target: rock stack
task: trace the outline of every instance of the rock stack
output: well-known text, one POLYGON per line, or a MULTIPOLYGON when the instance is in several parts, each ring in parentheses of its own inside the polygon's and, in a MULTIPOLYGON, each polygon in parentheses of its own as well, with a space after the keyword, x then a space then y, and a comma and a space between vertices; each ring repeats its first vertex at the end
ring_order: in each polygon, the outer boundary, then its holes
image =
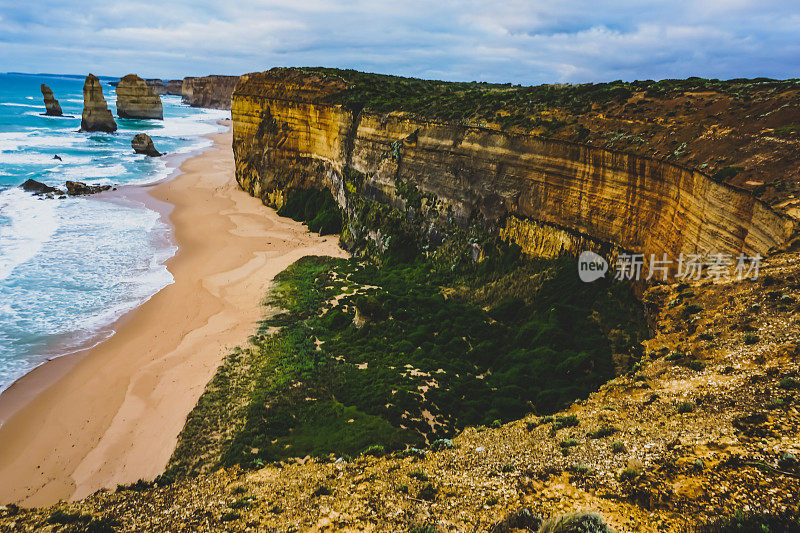
POLYGON ((144 133, 139 133, 131 140, 131 145, 135 152, 147 155, 153 157, 157 157, 163 155, 157 151, 150 136, 144 133))
POLYGON ((101 85, 97 77, 92 74, 88 74, 83 88, 84 106, 81 123, 81 131, 95 131, 114 132, 118 128, 104 98, 101 85))
POLYGON ((135 74, 128 74, 122 78, 116 88, 117 100, 117 113, 120 118, 151 119, 163 119, 163 111, 160 98, 144 80, 135 74))
POLYGON ((45 115, 52 116, 62 116, 62 110, 60 105, 58 101, 54 97, 53 92, 46 84, 41 84, 41 91, 43 96, 44 102, 46 109, 45 115))

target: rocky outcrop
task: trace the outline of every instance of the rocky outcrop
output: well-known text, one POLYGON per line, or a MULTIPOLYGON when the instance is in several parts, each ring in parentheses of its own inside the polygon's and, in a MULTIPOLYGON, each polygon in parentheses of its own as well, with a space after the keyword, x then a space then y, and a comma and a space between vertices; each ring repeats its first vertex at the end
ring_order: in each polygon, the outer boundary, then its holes
POLYGON ((194 107, 203 107, 221 109, 231 109, 231 97, 239 77, 234 76, 211 75, 202 77, 188 77, 183 80, 181 92, 183 102, 194 107))
POLYGON ((67 194, 71 196, 77 196, 94 194, 105 191, 110 190, 112 187, 108 185, 90 185, 80 182, 66 181, 67 194))
POLYGON ((86 78, 83 90, 84 106, 81 123, 81 131, 85 131, 89 132, 96 131, 112 132, 116 131, 117 126, 109 109, 103 94, 101 85, 97 77, 90 73, 86 78))
POLYGON ((24 190, 32 193, 36 195, 62 195, 65 193, 57 188, 49 186, 45 184, 32 179, 27 179, 20 187, 24 190))
POLYGON ((475 221, 534 255, 574 254, 589 247, 600 251, 623 250, 668 257, 697 253, 762 254, 785 241, 795 225, 746 192, 713 180, 701 172, 651 158, 520 133, 508 133, 489 128, 423 120, 408 114, 357 112, 329 103, 332 96, 347 90, 347 83, 340 78, 292 69, 277 69, 243 76, 233 95, 232 111, 236 176, 241 187, 270 205, 279 206, 287 189, 329 187, 341 205, 357 217, 348 226, 350 233, 381 237, 352 211, 352 193, 398 206, 409 207, 409 186, 418 191, 431 225, 446 218, 465 226, 475 221), (345 179, 354 171, 363 177, 362 181, 345 179))
POLYGON ((151 137, 144 133, 140 133, 135 135, 131 142, 132 147, 136 153, 144 154, 148 156, 155 157, 161 156, 162 154, 156 150, 151 137))
POLYGON ((41 84, 41 90, 43 97, 44 102, 46 109, 45 115, 52 116, 62 116, 62 110, 58 100, 54 98, 53 92, 50 87, 44 84, 41 84))
POLYGON ((162 104, 160 98, 141 77, 135 74, 128 74, 122 78, 116 88, 117 100, 117 113, 120 118, 147 119, 163 119, 163 113, 162 104))
POLYGON ((155 78, 150 78, 144 80, 148 87, 152 90, 154 94, 159 95, 167 94, 166 87, 163 80, 155 78))
POLYGON ((166 94, 180 96, 182 93, 182 88, 183 82, 182 78, 177 80, 170 80, 166 82, 166 94))

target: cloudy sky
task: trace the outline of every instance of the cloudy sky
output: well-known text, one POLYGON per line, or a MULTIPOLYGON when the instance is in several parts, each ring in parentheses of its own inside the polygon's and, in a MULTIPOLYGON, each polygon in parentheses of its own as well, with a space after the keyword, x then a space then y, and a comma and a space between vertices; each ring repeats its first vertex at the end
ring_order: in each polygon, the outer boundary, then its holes
POLYGON ((323 65, 438 79, 501 81, 520 83, 606 81, 696 76, 724 78, 765 76, 781 78, 800 77, 800 3, 796 0, 502 0, 391 0, 162 0, 158 2, 134 0, 0 0, 0 72, 7 71, 118 75, 134 72, 143 76, 170 78, 213 73, 238 74, 280 66, 323 65))

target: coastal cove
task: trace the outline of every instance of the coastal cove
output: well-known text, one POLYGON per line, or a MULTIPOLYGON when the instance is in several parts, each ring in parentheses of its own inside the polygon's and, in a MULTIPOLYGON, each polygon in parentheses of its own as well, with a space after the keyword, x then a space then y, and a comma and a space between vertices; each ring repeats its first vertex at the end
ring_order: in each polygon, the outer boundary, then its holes
POLYGON ((21 378, 0 396, 0 447, 4 451, 0 458, 0 500, 31 506, 81 498, 97 490, 156 476, 163 471, 185 419, 224 356, 236 345, 243 344, 265 312, 261 299, 273 276, 304 255, 345 256, 334 237, 312 235, 303 224, 282 218, 237 187, 235 183, 230 131, 212 136, 214 147, 181 163, 179 176, 160 184, 121 189, 113 194, 133 195, 164 215, 168 214, 179 251, 166 264, 175 281, 112 325, 116 333, 96 347, 47 362, 21 378))

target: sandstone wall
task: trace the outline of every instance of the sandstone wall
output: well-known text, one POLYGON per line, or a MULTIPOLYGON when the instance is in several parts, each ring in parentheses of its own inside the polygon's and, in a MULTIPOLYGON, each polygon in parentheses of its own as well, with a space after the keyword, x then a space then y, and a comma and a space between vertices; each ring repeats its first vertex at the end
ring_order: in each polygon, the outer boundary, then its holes
POLYGON ((103 94, 102 87, 97 77, 90 73, 86 78, 83 90, 84 107, 82 112, 81 131, 99 131, 112 132, 116 131, 117 127, 103 94))
POLYGON ((163 119, 163 110, 160 97, 153 90, 143 79, 134 74, 129 74, 121 78, 116 88, 117 100, 116 104, 117 108, 117 113, 120 118, 147 119, 163 119))
POLYGON ((181 92, 183 102, 194 107, 203 107, 221 109, 231 109, 231 96, 239 77, 235 76, 210 75, 202 77, 185 77, 182 83, 181 92))
POLYGON ((177 80, 168 80, 165 84, 165 90, 166 94, 172 95, 176 95, 180 96, 182 93, 182 86, 183 82, 182 78, 177 80))
POLYGON ((510 134, 490 129, 422 121, 410 115, 357 113, 324 102, 329 96, 346 88, 340 79, 286 69, 243 75, 233 95, 232 113, 237 182, 246 190, 270 204, 280 203, 281 191, 291 187, 330 187, 341 204, 346 201, 342 178, 344 167, 351 167, 367 175, 362 193, 393 203, 402 202, 396 191, 398 180, 409 182, 443 202, 457 221, 479 220, 534 255, 556 255, 604 245, 647 254, 731 253, 762 254, 785 240, 794 229, 793 224, 744 191, 715 182, 702 173, 649 158, 522 134, 510 134))

